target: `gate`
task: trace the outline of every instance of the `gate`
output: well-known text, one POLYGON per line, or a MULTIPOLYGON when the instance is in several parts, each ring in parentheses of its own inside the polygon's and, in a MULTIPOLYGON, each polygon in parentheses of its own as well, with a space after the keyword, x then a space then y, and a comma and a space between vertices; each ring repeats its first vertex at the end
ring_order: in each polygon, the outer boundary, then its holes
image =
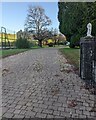
POLYGON ((5 28, 6 27, 1 27, 0 38, 0 48, 5 49, 16 48, 15 45, 16 40, 16 36, 14 31, 11 31, 5 28))

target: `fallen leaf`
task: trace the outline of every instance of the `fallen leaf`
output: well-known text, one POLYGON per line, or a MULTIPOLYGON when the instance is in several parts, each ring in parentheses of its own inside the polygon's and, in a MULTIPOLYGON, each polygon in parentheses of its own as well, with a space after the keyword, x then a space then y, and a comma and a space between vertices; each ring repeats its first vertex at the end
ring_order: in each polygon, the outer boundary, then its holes
POLYGON ((63 81, 63 79, 60 79, 61 84, 63 81))
POLYGON ((62 72, 68 72, 66 73, 74 72, 70 69, 65 69, 63 68, 59 70, 62 72))
POLYGON ((59 92, 60 91, 59 88, 55 88, 51 91, 52 93, 52 95, 57 95, 59 92))
POLYGON ((6 69, 6 68, 1 71, 3 72, 9 72, 9 69, 6 69))
POLYGON ((89 112, 96 112, 96 107, 95 106, 93 107, 92 108, 89 112))
POLYGON ((10 70, 6 68, 2 70, 2 76, 5 76, 7 72, 8 74, 9 71, 10 70))
POLYGON ((83 84, 80 88, 81 89, 86 89, 87 90, 92 94, 96 95, 96 86, 94 85, 87 84, 83 84))
POLYGON ((59 77, 59 75, 57 74, 54 75, 57 77, 59 77))
POLYGON ((94 95, 96 95, 96 89, 94 88, 90 89, 89 88, 89 92, 94 95))
POLYGON ((77 101, 75 100, 70 101, 68 103, 68 107, 73 107, 77 106, 77 101))

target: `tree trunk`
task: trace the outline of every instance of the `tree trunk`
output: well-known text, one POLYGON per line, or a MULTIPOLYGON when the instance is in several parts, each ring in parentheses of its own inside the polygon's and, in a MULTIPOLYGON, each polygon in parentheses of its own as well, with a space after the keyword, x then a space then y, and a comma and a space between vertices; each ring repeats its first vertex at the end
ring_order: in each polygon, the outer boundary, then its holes
POLYGON ((56 38, 54 42, 54 48, 56 44, 56 38))
POLYGON ((58 41, 58 47, 59 45, 59 39, 58 41))
POLYGON ((42 47, 42 40, 37 41, 39 42, 39 46, 42 47))

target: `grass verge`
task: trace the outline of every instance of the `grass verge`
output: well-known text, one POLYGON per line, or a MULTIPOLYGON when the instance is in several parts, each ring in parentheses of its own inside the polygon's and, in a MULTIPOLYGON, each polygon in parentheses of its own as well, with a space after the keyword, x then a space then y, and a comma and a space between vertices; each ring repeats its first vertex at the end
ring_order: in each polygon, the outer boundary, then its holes
POLYGON ((0 50, 0 58, 4 58, 9 56, 14 55, 19 53, 24 52, 30 49, 10 49, 8 50, 0 50))
POLYGON ((32 49, 39 49, 41 47, 37 46, 33 46, 32 48, 28 49, 12 49, 0 50, 0 58, 4 58, 9 56, 21 53, 32 49))
POLYGON ((80 49, 76 48, 75 49, 73 48, 63 48, 59 49, 60 51, 65 57, 68 61, 69 63, 74 65, 76 69, 79 69, 80 55, 80 49))

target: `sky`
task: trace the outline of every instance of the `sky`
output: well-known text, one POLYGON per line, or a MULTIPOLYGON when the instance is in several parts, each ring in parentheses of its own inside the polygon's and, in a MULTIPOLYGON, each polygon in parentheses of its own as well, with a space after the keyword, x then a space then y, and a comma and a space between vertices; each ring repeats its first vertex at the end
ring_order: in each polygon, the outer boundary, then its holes
POLYGON ((52 26, 51 24, 50 29, 51 27, 59 29, 58 28, 59 24, 57 16, 58 16, 58 3, 56 2, 2 2, 2 22, 0 26, 2 26, 12 31, 15 31, 16 32, 20 30, 20 29, 24 30, 24 25, 27 15, 28 11, 26 10, 28 10, 28 6, 30 5, 34 6, 38 6, 38 5, 43 7, 45 9, 45 13, 52 21, 52 26))

